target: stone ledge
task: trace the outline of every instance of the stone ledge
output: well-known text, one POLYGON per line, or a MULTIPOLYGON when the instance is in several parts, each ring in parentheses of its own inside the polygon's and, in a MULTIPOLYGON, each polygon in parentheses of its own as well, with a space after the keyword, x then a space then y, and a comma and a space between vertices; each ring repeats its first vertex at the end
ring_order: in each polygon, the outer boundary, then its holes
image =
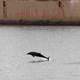
POLYGON ((58 20, 54 21, 46 20, 37 20, 33 21, 23 20, 0 20, 0 25, 36 25, 34 26, 39 25, 47 26, 50 25, 55 26, 53 25, 58 26, 69 26, 70 25, 75 26, 79 25, 80 27, 80 21, 64 21, 58 20))

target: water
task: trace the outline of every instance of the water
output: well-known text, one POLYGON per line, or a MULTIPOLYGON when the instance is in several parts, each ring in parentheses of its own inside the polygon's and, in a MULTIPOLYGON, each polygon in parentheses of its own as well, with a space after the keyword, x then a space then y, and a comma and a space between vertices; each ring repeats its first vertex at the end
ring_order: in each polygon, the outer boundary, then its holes
POLYGON ((75 27, 68 26, 60 27, 25 27, 27 26, 19 27, 12 26, 6 27, 8 26, 2 26, 4 27, 0 27, 0 79, 3 80, 80 80, 80 28, 75 26, 75 27), (31 51, 35 51, 43 53, 46 56, 50 56, 50 61, 46 61, 45 59, 38 58, 34 58, 31 56, 27 56, 26 53, 31 51))

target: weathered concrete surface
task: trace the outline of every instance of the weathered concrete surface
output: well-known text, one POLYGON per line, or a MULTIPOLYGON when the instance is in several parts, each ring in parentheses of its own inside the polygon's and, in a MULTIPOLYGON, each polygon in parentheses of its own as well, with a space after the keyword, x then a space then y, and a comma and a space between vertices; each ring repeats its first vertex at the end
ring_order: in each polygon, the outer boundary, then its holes
POLYGON ((3 11, 2 0, 0 0, 0 19, 3 19, 3 11))
POLYGON ((56 20, 63 20, 67 21, 70 20, 74 21, 76 20, 80 20, 80 1, 78 0, 62 0, 63 7, 61 8, 59 8, 58 3, 58 1, 57 0, 55 1, 42 1, 26 0, 10 0, 6 1, 6 6, 7 16, 8 17, 4 18, 3 9, 3 1, 1 0, 0 3, 1 4, 0 7, 0 19, 5 18, 3 19, 16 20, 14 19, 18 20, 22 19, 23 20, 35 20, 40 19, 47 20, 45 19, 56 20))

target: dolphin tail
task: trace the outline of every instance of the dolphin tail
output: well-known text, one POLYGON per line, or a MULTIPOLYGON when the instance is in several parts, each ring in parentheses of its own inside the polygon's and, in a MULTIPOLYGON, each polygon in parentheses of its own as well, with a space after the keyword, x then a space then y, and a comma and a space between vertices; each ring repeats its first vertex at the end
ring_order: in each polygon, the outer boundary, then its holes
POLYGON ((50 56, 49 58, 48 56, 47 60, 49 61, 50 56))

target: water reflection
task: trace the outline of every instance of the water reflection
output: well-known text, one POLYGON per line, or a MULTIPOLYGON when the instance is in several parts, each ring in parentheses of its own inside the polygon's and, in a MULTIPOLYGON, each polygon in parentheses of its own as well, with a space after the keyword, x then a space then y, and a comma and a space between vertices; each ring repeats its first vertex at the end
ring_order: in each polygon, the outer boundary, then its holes
POLYGON ((41 60, 34 60, 28 62, 30 63, 38 63, 47 62, 49 60, 43 60, 39 59, 41 60))
POLYGON ((80 60, 79 62, 74 62, 66 63, 64 64, 73 65, 80 65, 80 60))

